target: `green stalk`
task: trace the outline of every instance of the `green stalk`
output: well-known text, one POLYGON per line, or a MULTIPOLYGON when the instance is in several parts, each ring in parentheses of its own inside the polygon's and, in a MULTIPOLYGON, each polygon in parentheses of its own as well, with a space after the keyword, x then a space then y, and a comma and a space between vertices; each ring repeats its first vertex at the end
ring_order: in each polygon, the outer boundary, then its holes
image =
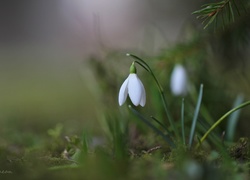
POLYGON ((225 114, 218 120, 214 123, 210 129, 204 134, 200 141, 200 144, 197 144, 195 148, 197 149, 200 145, 206 138, 210 133, 213 130, 225 119, 231 114, 236 111, 240 109, 249 105, 250 105, 250 101, 248 101, 232 109, 225 114))

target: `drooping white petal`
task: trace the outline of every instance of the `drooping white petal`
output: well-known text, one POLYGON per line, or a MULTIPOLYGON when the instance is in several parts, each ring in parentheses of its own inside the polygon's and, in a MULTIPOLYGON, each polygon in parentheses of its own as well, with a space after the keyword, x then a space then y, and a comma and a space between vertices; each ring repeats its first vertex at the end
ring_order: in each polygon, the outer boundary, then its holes
POLYGON ((140 82, 140 78, 139 81, 141 85, 142 92, 140 104, 143 108, 144 107, 146 102, 146 92, 144 87, 141 81, 140 82))
POLYGON ((178 64, 174 67, 174 68, 173 72, 172 72, 170 85, 172 93, 175 95, 179 96, 180 95, 185 95, 187 91, 187 76, 185 68, 182 65, 178 64))
POLYGON ((131 100, 134 105, 137 106, 139 105, 141 100, 142 94, 142 88, 141 83, 137 75, 138 74, 130 74, 128 78, 129 79, 128 86, 128 93, 131 100))
POLYGON ((129 76, 123 83, 119 91, 118 101, 120 106, 125 103, 128 93, 128 88, 129 76))

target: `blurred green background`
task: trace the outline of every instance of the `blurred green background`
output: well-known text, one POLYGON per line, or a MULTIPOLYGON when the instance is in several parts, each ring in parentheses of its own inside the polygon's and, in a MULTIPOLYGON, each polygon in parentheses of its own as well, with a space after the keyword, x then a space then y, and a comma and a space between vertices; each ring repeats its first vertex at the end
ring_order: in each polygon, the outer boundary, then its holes
MULTIPOLYGON (((112 179, 126 174, 126 178, 137 179, 142 176, 150 179, 165 178, 165 170, 171 170, 167 177, 184 178, 190 166, 204 169, 199 177, 205 177, 214 172, 219 179, 223 173, 192 160, 192 156, 182 154, 178 148, 174 153, 181 154, 177 159, 175 155, 169 155, 169 150, 164 144, 161 152, 152 157, 147 153, 150 148, 163 144, 162 140, 137 119, 127 107, 129 100, 122 107, 118 106, 117 97, 121 84, 128 75, 132 60, 125 53, 132 53, 144 59, 151 67, 162 84, 170 110, 176 122, 180 120, 181 97, 176 97, 171 94, 169 83, 172 70, 176 63, 182 63, 186 68, 191 89, 185 98, 186 104, 185 116, 186 132, 189 133, 200 84, 204 84, 204 92, 197 131, 199 136, 205 133, 203 125, 207 129, 224 114, 231 109, 238 95, 242 95, 245 101, 250 99, 249 42, 250 33, 249 13, 239 16, 234 22, 218 28, 210 27, 204 30, 200 20, 190 14, 208 1, 147 1, 143 2, 125 1, 94 2, 89 0, 75 1, 36 1, 26 0, 21 2, 10 1, 1 2, 0 9, 0 155, 1 163, 0 170, 11 170, 16 175, 21 174, 35 178, 49 175, 62 178, 68 173, 75 178, 81 174, 81 170, 67 167, 62 171, 47 172, 43 169, 70 164, 76 159, 81 162, 86 162, 84 172, 91 179, 99 179, 104 175, 112 179), (79 150, 91 152, 89 157, 76 157, 79 150), (143 168, 151 169, 147 173, 141 172, 143 168), (100 174, 95 174, 94 166, 100 174), (179 174, 175 172, 175 167, 179 170, 179 174), (111 168, 105 168, 108 164, 111 168)), ((138 107, 138 111, 149 117, 153 115, 165 124, 166 118, 157 89, 148 73, 138 66, 138 75, 144 84, 147 94, 147 102, 145 108, 138 107)), ((242 110, 236 125, 233 139, 230 143, 235 142, 242 137, 249 137, 250 115, 249 107, 242 110)), ((214 131, 218 141, 227 127, 226 120, 214 131)), ((215 147, 212 137, 205 146, 209 151, 215 147)), ((243 168, 232 172, 248 172, 243 168)), ((225 170, 235 167, 228 165, 225 170)), ((181 128, 179 123, 177 129, 181 128)))

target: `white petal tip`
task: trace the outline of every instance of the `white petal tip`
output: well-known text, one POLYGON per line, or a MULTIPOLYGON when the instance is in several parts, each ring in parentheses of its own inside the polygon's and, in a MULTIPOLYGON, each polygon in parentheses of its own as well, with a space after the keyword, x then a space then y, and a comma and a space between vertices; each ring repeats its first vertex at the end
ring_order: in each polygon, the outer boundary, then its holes
POLYGON ((128 53, 126 53, 126 56, 130 56, 130 54, 128 53))
POLYGON ((143 107, 145 106, 145 103, 143 103, 139 104, 143 107))
POLYGON ((120 107, 121 106, 125 103, 125 100, 121 100, 123 101, 119 100, 118 102, 120 107))
POLYGON ((120 103, 119 101, 119 106, 121 106, 125 103, 120 103))

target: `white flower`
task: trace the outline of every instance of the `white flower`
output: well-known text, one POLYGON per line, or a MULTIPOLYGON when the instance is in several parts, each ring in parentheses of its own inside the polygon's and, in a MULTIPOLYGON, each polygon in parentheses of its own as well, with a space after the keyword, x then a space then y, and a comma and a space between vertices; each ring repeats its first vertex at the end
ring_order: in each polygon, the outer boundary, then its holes
POLYGON ((128 95, 129 95, 130 98, 132 102, 135 106, 141 105, 142 107, 145 106, 146 100, 146 94, 145 89, 141 81, 138 77, 136 73, 136 70, 133 63, 131 66, 130 71, 131 72, 127 78, 123 83, 120 89, 119 94, 118 101, 120 106, 123 105, 126 100, 128 95))
POLYGON ((185 69, 182 65, 179 64, 175 65, 175 66, 171 76, 170 85, 171 90, 174 95, 178 96, 182 95, 186 95, 188 86, 187 78, 187 74, 185 69))

